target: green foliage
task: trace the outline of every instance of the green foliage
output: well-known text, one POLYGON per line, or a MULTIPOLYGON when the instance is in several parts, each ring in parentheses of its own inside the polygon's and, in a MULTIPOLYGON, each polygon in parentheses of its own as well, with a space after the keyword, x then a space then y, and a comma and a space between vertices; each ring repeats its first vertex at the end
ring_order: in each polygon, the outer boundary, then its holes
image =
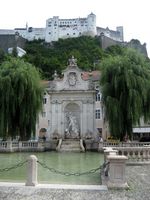
POLYGON ((102 61, 101 66, 102 64, 102 69, 101 82, 103 101, 105 108, 106 117, 109 123, 110 131, 112 135, 121 139, 127 134, 131 137, 132 131, 132 126, 137 123, 139 123, 140 118, 145 115, 145 119, 148 119, 150 110, 149 106, 149 102, 150 98, 149 99, 150 83, 150 62, 147 61, 145 57, 139 54, 135 51, 130 49, 123 50, 122 55, 110 56, 102 61))
POLYGON ((86 70, 93 69, 93 63, 98 60, 100 60, 103 56, 103 52, 101 48, 100 47, 100 42, 98 38, 94 38, 87 36, 84 36, 76 38, 60 39, 60 40, 56 42, 52 42, 51 44, 47 44, 42 41, 41 40, 37 41, 28 42, 25 49, 27 52, 25 59, 26 60, 34 65, 39 68, 42 73, 44 78, 52 79, 52 75, 53 75, 56 69, 58 73, 62 73, 61 72, 67 64, 68 59, 73 55, 78 61, 78 65, 83 68, 82 69, 86 70))
POLYGON ((3 50, 1 48, 0 50, 0 65, 6 58, 6 56, 3 50))
POLYGON ((18 55, 17 48, 15 46, 12 51, 12 55, 13 57, 17 57, 18 55))
POLYGON ((41 109, 42 103, 42 89, 40 81, 40 77, 38 71, 31 64, 27 63, 20 59, 14 58, 9 57, 9 60, 2 63, 0 69, 0 97, 1 95, 0 102, 0 137, 4 137, 3 138, 19 136, 22 140, 30 138, 31 134, 35 134, 35 129, 36 121, 38 114, 41 109))
POLYGON ((123 55, 125 48, 119 45, 114 45, 107 47, 105 51, 106 55, 107 56, 111 56, 109 55, 114 56, 119 55, 123 55))

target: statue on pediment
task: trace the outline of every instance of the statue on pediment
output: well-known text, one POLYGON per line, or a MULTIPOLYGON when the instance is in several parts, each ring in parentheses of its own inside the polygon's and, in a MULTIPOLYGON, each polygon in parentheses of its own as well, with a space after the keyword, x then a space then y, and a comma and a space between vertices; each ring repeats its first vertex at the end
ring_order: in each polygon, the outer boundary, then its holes
POLYGON ((74 57, 73 55, 71 59, 69 59, 69 66, 72 67, 77 66, 77 59, 75 58, 74 57))

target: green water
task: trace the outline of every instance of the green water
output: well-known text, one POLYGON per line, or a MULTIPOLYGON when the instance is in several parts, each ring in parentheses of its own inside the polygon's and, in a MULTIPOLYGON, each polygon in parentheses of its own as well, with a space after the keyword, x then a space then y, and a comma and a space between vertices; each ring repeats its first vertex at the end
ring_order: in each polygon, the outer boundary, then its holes
MULTIPOLYGON (((28 155, 36 155, 39 161, 45 164, 49 167, 51 167, 57 170, 65 172, 79 172, 79 173, 83 172, 88 171, 94 168, 98 168, 103 162, 103 155, 97 152, 75 153, 68 153, 48 152, 44 152, 40 153, 0 153, 0 169, 7 168, 5 167, 10 167, 19 162, 21 162, 25 160, 30 156, 28 155)), ((38 182, 42 183, 67 184, 100 184, 100 178, 99 171, 98 171, 93 174, 86 175, 80 176, 66 176, 58 174, 53 173, 38 164, 38 182)), ((0 181, 23 182, 25 182, 26 178, 26 171, 27 163, 26 163, 21 167, 0 173, 0 181)))

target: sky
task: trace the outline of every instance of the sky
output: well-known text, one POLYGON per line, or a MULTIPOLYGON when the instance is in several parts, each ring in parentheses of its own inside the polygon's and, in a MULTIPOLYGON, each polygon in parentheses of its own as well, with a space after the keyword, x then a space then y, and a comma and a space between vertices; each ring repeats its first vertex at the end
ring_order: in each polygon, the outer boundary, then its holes
POLYGON ((8 29, 21 28, 25 27, 26 23, 30 26, 37 28, 41 27, 43 29, 46 25, 46 19, 51 18, 54 16, 59 16, 60 19, 76 18, 80 17, 83 18, 92 12, 96 15, 96 25, 104 28, 108 27, 115 31, 117 26, 123 26, 124 30, 124 41, 129 41, 132 39, 138 39, 142 44, 146 43, 149 58, 150 56, 150 28, 148 20, 150 19, 150 13, 149 0, 74 0, 37 0, 2 0, 0 6, 1 7, 0 14, 0 29, 8 29))

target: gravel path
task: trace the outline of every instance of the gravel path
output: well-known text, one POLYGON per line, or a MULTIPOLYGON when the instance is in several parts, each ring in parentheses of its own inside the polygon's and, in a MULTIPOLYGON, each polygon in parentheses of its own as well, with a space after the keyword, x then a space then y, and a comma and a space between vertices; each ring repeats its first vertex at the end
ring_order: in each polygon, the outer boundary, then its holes
POLYGON ((129 189, 127 190, 110 190, 104 191, 92 190, 88 190, 84 189, 82 190, 78 189, 72 190, 74 189, 55 189, 36 187, 14 186, 10 184, 10 186, 7 186, 0 183, 0 200, 150 200, 150 165, 147 165, 143 166, 127 166, 126 169, 126 176, 129 187, 129 189))

